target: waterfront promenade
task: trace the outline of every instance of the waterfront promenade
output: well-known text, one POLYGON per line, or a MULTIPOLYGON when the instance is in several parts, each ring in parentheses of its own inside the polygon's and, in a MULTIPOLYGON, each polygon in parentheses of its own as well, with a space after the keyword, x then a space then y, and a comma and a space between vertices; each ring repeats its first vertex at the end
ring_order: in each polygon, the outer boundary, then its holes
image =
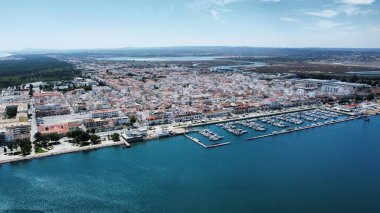
MULTIPOLYGON (((179 135, 183 135, 204 148, 208 149, 222 146, 230 144, 232 142, 227 142, 208 145, 203 144, 201 141, 186 134, 187 133, 192 132, 187 130, 187 128, 198 127, 202 126, 234 121, 256 118, 271 116, 296 112, 306 111, 315 109, 319 108, 324 110, 328 110, 336 112, 343 114, 352 116, 352 114, 338 111, 323 107, 297 107, 299 108, 288 109, 290 110, 279 111, 260 113, 252 113, 245 116, 240 115, 236 117, 230 118, 226 118, 199 123, 189 123, 185 125, 179 126, 172 126, 173 136, 179 135)), ((82 147, 74 146, 65 142, 66 145, 62 148, 63 147, 54 147, 54 149, 47 152, 38 154, 34 153, 30 155, 26 156, 16 155, 17 156, 4 155, 0 155, 0 164, 40 158, 64 154, 69 153, 92 150, 106 147, 115 146, 125 145, 130 148, 127 143, 126 145, 123 139, 119 142, 107 141, 103 141, 102 144, 93 145, 82 147)), ((322 126, 324 125, 317 125, 313 127, 308 127, 300 128, 296 130, 291 130, 289 131, 269 134, 247 139, 250 140, 254 140, 260 138, 293 132, 316 127, 322 126)), ((348 121, 352 119, 346 119, 340 122, 348 121)), ((150 140, 154 138, 145 138, 145 140, 150 140)))
POLYGON ((86 151, 98 149, 106 147, 123 145, 126 143, 123 141, 116 142, 110 141, 103 141, 103 143, 101 144, 85 146, 81 147, 77 146, 65 146, 65 148, 59 149, 54 149, 49 151, 45 153, 36 154, 32 154, 27 156, 23 156, 19 155, 15 156, 0 156, 0 164, 9 163, 20 161, 29 160, 47 157, 65 154, 76 152, 86 151))

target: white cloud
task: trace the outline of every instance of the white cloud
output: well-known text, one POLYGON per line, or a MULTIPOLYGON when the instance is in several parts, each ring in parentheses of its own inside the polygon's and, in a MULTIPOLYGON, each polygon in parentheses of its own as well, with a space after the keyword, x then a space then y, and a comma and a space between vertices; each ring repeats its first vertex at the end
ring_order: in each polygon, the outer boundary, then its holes
POLYGON ((281 20, 286 22, 290 22, 295 23, 300 21, 297 19, 292 18, 288 17, 282 17, 281 20))
POLYGON ((327 30, 336 28, 344 26, 348 25, 346 24, 348 23, 333 22, 335 21, 327 20, 319 20, 313 25, 305 27, 305 29, 322 30, 327 30))
POLYGON ((346 5, 342 5, 338 8, 339 12, 343 13, 349 16, 358 15, 366 15, 374 11, 370 9, 368 9, 364 10, 355 5, 345 4, 346 5))
POLYGON ((305 14, 309 15, 322 17, 327 18, 331 18, 339 14, 340 13, 334 10, 325 9, 327 10, 323 10, 319 12, 308 12, 305 14))
POLYGON ((220 20, 226 12, 231 12, 231 10, 225 8, 231 4, 241 1, 245 1, 243 0, 194 0, 188 3, 189 8, 195 12, 200 13, 205 13, 209 15, 215 19, 216 20, 220 20))
POLYGON ((340 3, 347 4, 362 5, 366 5, 374 3, 377 0, 339 0, 338 2, 340 3))
POLYGON ((211 3, 223 6, 226 5, 236 2, 241 1, 239 0, 202 0, 206 3, 211 3))
POLYGON ((380 26, 371 26, 369 29, 370 32, 380 32, 380 26))
POLYGON ((222 16, 220 12, 216 10, 212 9, 211 8, 210 12, 212 16, 215 20, 219 20, 222 16))
POLYGON ((371 13, 375 11, 371 9, 363 9, 359 6, 361 5, 347 4, 339 4, 336 9, 326 9, 321 11, 307 12, 305 14, 313 16, 315 16, 327 18, 332 18, 338 15, 343 14, 344 14, 348 16, 361 15, 366 15, 371 13))

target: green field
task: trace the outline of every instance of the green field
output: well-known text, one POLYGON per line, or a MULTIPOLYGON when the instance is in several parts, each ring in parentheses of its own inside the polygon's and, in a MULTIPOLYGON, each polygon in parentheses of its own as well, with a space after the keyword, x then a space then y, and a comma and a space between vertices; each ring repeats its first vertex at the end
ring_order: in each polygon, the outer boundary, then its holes
POLYGON ((16 58, 18 59, 4 60, 0 60, 0 88, 33 82, 40 81, 50 81, 69 80, 76 76, 80 74, 80 71, 76 70, 70 63, 54 58, 43 55, 18 55, 11 58, 16 58))

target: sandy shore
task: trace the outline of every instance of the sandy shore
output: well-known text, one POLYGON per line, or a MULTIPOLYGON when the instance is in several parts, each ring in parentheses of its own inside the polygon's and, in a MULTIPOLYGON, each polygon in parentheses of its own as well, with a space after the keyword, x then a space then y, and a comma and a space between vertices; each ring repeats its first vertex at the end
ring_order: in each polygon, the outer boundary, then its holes
POLYGON ((102 144, 92 145, 81 147, 72 145, 72 144, 67 143, 63 143, 54 147, 53 149, 45 153, 37 154, 32 154, 24 157, 20 155, 15 156, 11 156, 5 155, 0 156, 0 164, 10 163, 19 161, 36 159, 41 158, 58 155, 76 152, 78 152, 97 149, 107 147, 124 145, 123 141, 116 142, 110 141, 103 141, 102 144))

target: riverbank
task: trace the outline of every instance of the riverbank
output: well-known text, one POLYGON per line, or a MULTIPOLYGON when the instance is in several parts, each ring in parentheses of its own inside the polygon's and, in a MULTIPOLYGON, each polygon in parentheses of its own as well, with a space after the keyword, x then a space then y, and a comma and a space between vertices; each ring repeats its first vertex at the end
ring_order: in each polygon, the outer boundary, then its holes
POLYGON ((19 155, 15 156, 4 155, 0 156, 0 165, 2 164, 35 159, 53 156, 71 153, 85 151, 93 150, 107 147, 124 145, 124 141, 115 142, 111 141, 104 141, 100 144, 92 145, 81 147, 66 143, 63 143, 55 147, 51 150, 47 152, 38 154, 32 154, 27 156, 23 156, 19 155))
MULTIPOLYGON (((13 156, 11 155, 0 155, 0 164, 11 163, 19 161, 29 160, 41 158, 69 153, 85 151, 98 149, 106 147, 115 146, 126 145, 123 140, 119 142, 107 141, 103 141, 102 144, 92 145, 87 146, 83 147, 78 147, 66 142, 61 143, 60 145, 56 145, 53 149, 47 152, 38 154, 34 153, 25 157, 20 155, 13 156)), ((202 126, 235 121, 262 117, 273 116, 290 113, 312 110, 318 108, 326 110, 335 111, 329 108, 319 107, 298 107, 287 110, 281 111, 275 111, 263 113, 253 113, 242 115, 238 115, 237 117, 229 118, 223 118, 216 120, 212 120, 207 122, 197 123, 190 123, 180 126, 169 126, 173 132, 173 136, 183 135, 188 132, 187 128, 197 127, 202 126)), ((145 142, 153 139, 156 139, 152 137, 143 138, 145 142)), ((348 115, 352 116, 352 114, 338 111, 339 113, 348 115)), ((211 148, 215 146, 205 146, 205 148, 211 148)), ((227 145, 226 143, 222 145, 227 145)))

